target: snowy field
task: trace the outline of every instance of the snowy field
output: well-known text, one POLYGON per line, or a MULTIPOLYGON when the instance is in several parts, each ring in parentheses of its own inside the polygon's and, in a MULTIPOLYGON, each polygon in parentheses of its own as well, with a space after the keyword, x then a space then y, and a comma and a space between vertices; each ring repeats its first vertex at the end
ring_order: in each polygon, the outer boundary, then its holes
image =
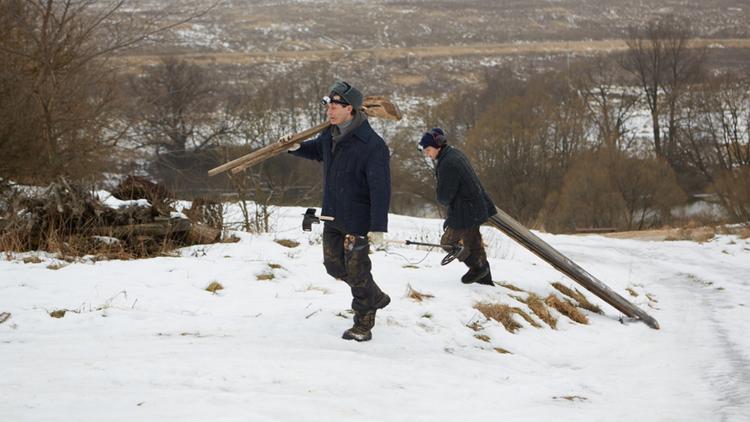
MULTIPOLYGON (((558 313, 557 329, 535 327, 517 317, 523 328, 512 335, 497 322, 486 320, 473 306, 477 301, 525 306, 509 295, 526 295, 500 286, 462 285, 459 280, 465 269, 459 262, 440 267, 441 252, 405 247, 372 253, 375 279, 394 301, 378 314, 372 342, 356 343, 339 338, 351 324, 348 286, 327 276, 322 265, 321 226, 306 234, 300 230, 302 208, 278 209, 274 233, 261 235, 239 234, 241 242, 184 248, 176 256, 142 260, 65 263, 44 255, 39 263, 23 263, 30 254, 0 257, 0 311, 12 314, 0 327, 0 421, 548 421, 749 421, 750 413, 750 240, 722 235, 706 243, 624 240, 593 236, 538 235, 660 322, 660 331, 636 321, 622 320, 619 312, 579 287, 605 314, 587 313, 589 325, 576 324, 558 313), (408 287, 435 296, 420 303, 407 296, 408 287), (204 289, 214 280, 225 287, 214 294, 204 289), (274 241, 284 238, 301 243, 291 249, 274 241), (50 311, 69 309, 63 318, 50 318, 50 311)), ((495 282, 510 284, 543 297, 556 292, 551 282, 577 285, 494 229, 483 228, 495 282)), ((388 238, 438 241, 442 221, 392 215, 388 238)))

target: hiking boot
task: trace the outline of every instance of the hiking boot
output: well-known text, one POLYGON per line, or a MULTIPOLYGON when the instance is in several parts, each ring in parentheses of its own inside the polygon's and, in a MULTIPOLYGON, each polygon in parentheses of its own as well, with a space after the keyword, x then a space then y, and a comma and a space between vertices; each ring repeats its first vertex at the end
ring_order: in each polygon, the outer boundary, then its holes
POLYGON ((479 284, 491 286, 495 286, 495 284, 493 280, 492 281, 492 276, 491 271, 487 271, 489 272, 483 277, 476 281, 477 284, 479 284))
POLYGON ((386 307, 390 302, 390 298, 387 294, 383 293, 383 295, 375 305, 375 308, 363 313, 355 312, 354 319, 354 326, 343 333, 342 338, 348 340, 355 340, 359 342, 371 340, 372 336, 371 330, 374 327, 376 314, 377 310, 386 307))
POLYGON ((371 310, 360 316, 355 313, 353 327, 347 330, 343 333, 342 338, 348 340, 355 340, 359 342, 371 340, 372 336, 371 330, 374 326, 376 310, 371 310))
POLYGON ((466 274, 461 277, 461 282, 465 284, 471 284, 482 280, 489 275, 490 271, 489 265, 490 264, 486 263, 477 267, 473 267, 468 270, 466 274))

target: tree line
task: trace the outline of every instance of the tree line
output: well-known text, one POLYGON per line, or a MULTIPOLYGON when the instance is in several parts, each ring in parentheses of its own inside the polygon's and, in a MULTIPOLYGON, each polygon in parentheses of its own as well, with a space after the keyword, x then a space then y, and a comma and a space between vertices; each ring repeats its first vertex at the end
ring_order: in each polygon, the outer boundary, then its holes
MULTIPOLYGON (((510 67, 488 71, 483 81, 448 96, 438 107, 425 112, 425 123, 446 128, 457 145, 468 153, 487 189, 500 207, 531 226, 560 231, 603 228, 640 229, 673 223, 672 209, 686 203, 692 193, 713 193, 732 222, 750 222, 750 79, 747 74, 711 69, 708 51, 690 46, 690 23, 676 16, 667 16, 630 28, 627 52, 582 60, 560 69, 532 74, 517 74, 510 67), (638 129, 647 125, 647 134, 638 129)), ((433 179, 430 166, 419 166, 417 162, 397 162, 404 174, 422 168, 408 190, 417 191, 420 186, 430 186, 433 179)), ((420 189, 419 197, 430 198, 429 189, 420 189)))
MULTIPOLYGON (((421 131, 436 125, 447 129, 451 142, 468 153, 489 193, 499 206, 528 225, 561 232, 589 228, 639 229, 672 222, 671 210, 696 192, 714 192, 732 221, 750 222, 750 155, 748 138, 750 82, 746 75, 710 70, 707 51, 690 47, 690 23, 678 17, 667 16, 630 29, 627 52, 581 60, 553 71, 522 73, 510 67, 488 69, 480 81, 462 86, 433 106, 414 112, 406 129, 387 128, 386 138, 392 150, 393 212, 418 213, 435 209, 432 167, 414 148, 421 131), (648 137, 638 131, 640 121, 649 124, 648 137)), ((268 225, 266 208, 271 204, 314 204, 320 196, 319 168, 313 163, 284 157, 273 158, 238 177, 207 179, 205 171, 231 158, 323 121, 324 115, 318 101, 336 75, 335 63, 307 63, 268 77, 250 68, 241 80, 229 80, 216 69, 165 56, 159 64, 137 70, 122 69, 113 55, 153 34, 200 15, 204 10, 160 24, 128 21, 120 11, 123 1, 94 9, 91 2, 53 0, 0 2, 0 178, 31 184, 48 182, 61 175, 78 180, 100 180, 110 174, 145 173, 190 197, 232 192, 235 197, 253 200, 257 209, 244 209, 247 221, 259 228, 268 225)))

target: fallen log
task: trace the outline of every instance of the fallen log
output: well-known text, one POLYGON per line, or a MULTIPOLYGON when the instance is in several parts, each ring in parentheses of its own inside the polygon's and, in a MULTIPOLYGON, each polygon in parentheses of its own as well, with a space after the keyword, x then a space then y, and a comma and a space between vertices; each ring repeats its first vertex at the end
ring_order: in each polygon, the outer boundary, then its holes
POLYGON ((112 226, 102 226, 93 228, 94 233, 101 236, 109 236, 119 238, 124 238, 138 236, 164 237, 180 233, 190 232, 192 224, 189 219, 183 218, 156 218, 154 222, 148 223, 132 224, 112 226))

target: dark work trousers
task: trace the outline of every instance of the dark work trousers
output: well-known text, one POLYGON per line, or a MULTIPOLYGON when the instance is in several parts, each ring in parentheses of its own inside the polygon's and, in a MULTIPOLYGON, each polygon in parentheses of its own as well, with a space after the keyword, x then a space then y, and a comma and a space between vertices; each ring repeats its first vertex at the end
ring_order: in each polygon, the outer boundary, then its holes
POLYGON ((332 222, 325 222, 323 235, 324 264, 328 274, 335 278, 345 281, 350 287, 353 298, 351 308, 360 315, 374 309, 377 302, 383 297, 383 293, 374 281, 371 272, 372 265, 369 256, 369 243, 367 237, 348 234, 343 231, 332 222))
POLYGON ((469 268, 476 268, 487 264, 487 259, 485 250, 482 241, 481 234, 479 230, 479 225, 465 229, 454 229, 447 227, 441 239, 441 244, 454 245, 461 243, 470 253, 463 261, 469 268))

